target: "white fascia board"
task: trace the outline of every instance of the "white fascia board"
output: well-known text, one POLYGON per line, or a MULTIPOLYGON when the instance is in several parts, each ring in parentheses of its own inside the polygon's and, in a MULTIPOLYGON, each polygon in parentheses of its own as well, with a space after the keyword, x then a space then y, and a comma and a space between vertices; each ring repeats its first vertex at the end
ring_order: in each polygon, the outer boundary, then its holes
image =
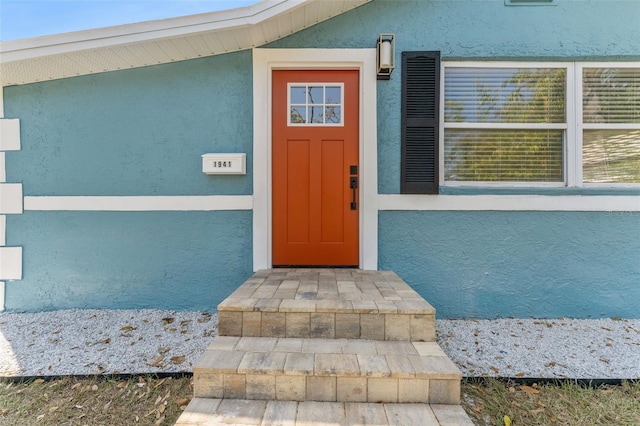
POLYGON ((16 151, 20 150, 21 143, 20 142, 20 119, 6 119, 0 118, 0 151, 16 151))
POLYGON ((23 200, 22 183, 0 183, 0 214, 23 214, 23 200))
POLYGON ((258 24, 273 17, 300 7, 308 0, 264 0, 256 5, 226 11, 214 12, 181 17, 116 26, 6 42, 0 43, 0 63, 6 63, 91 49, 102 48, 196 34, 206 32, 227 30, 258 24))
POLYGON ((0 247, 0 280, 6 281, 7 280, 22 280, 22 247, 0 247))
POLYGON ((555 196, 533 195, 411 195, 386 194, 378 196, 379 202, 379 210, 384 211, 589 211, 612 212, 640 212, 640 196, 585 196, 577 195, 555 196))

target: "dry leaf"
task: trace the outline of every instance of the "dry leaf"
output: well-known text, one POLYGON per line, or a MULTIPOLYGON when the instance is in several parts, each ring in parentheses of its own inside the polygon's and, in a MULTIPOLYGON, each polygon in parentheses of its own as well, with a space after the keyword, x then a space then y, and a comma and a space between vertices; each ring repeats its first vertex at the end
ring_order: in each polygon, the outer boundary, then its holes
POLYGON ((58 410, 59 407, 58 406, 55 406, 51 407, 48 409, 49 413, 53 413, 58 410))
POLYGON ((165 326, 174 322, 175 320, 174 318, 170 317, 164 317, 166 318, 162 318, 163 324, 165 326))
POLYGON ((45 382, 43 379, 37 379, 33 381, 33 384, 41 384, 45 382))
POLYGON ((525 373, 523 372, 519 372, 514 375, 517 377, 524 377, 525 373))
POLYGON ((133 326, 128 325, 121 328, 120 331, 130 331, 135 330, 138 328, 133 326))
POLYGON ((96 391, 98 390, 98 386, 99 385, 96 384, 92 385, 91 389, 92 391, 96 391))
POLYGON ((151 363, 147 364, 149 366, 156 367, 160 365, 164 358, 164 355, 158 355, 151 363))
POLYGON ((495 373, 499 373, 499 369, 493 366, 492 366, 489 368, 495 372, 495 373))
POLYGON ((105 339, 98 342, 104 344, 108 344, 112 341, 111 340, 110 338, 107 338, 105 339))
POLYGON ((525 385, 520 386, 521 390, 531 394, 539 394, 540 392, 539 390, 535 389, 532 387, 525 385))
POLYGON ((170 358, 171 362, 175 364, 180 364, 184 362, 186 358, 185 356, 175 356, 170 358))
POLYGON ((190 399, 188 398, 180 398, 175 401, 176 405, 180 406, 187 405, 190 401, 190 399))

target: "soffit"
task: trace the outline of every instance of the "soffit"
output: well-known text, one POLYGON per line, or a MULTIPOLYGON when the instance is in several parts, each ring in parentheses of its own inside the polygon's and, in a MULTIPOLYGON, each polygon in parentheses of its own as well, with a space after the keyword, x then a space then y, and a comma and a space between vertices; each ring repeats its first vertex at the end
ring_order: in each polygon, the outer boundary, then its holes
POLYGON ((364 4, 371 0, 264 0, 256 5, 227 11, 208 13, 168 19, 6 42, 0 44, 0 82, 2 86, 16 85, 173 62, 216 55, 258 47, 289 35, 364 4))

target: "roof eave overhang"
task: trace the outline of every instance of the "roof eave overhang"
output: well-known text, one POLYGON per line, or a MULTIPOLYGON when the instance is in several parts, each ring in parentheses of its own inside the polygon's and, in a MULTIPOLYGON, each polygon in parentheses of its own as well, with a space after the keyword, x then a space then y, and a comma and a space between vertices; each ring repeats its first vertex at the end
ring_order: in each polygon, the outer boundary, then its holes
POLYGON ((225 11, 208 13, 62 34, 0 43, 0 81, 3 86, 22 84, 159 64, 210 56, 257 47, 284 37, 361 5, 371 0, 265 0, 252 6, 225 11))

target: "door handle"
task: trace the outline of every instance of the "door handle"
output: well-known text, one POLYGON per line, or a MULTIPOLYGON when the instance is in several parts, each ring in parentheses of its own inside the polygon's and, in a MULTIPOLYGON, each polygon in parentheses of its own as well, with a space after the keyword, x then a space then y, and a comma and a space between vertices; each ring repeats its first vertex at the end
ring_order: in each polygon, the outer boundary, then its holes
POLYGON ((350 209, 353 210, 357 210, 357 203, 356 199, 357 199, 358 177, 356 176, 351 176, 350 179, 350 189, 352 189, 352 200, 350 204, 350 209))

